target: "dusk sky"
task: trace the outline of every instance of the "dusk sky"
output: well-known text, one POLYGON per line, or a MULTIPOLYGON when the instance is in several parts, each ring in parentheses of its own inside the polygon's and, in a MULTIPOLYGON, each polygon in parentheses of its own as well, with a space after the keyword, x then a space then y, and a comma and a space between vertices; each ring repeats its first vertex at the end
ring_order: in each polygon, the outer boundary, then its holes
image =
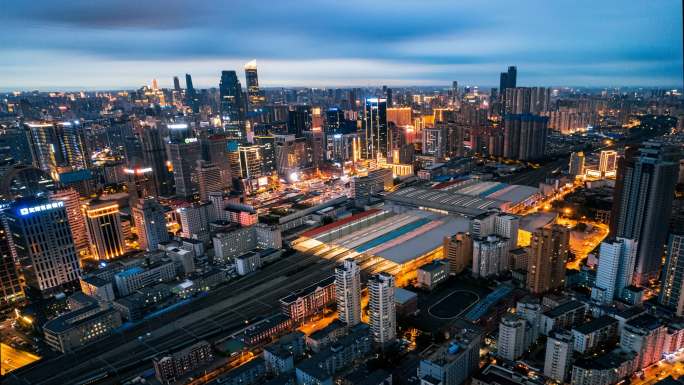
POLYGON ((623 86, 682 86, 682 13, 680 0, 635 1, 631 0, 536 0, 352 1, 118 0, 57 1, 53 0, 5 0, 1 3, 0 68, 0 90, 116 89, 137 88, 157 78, 161 87, 171 87, 172 77, 192 73, 196 88, 217 87, 221 70, 237 69, 244 86, 243 64, 252 59, 258 60, 259 79, 262 86, 323 86, 448 85, 453 79, 462 84, 498 86, 498 74, 509 65, 518 65, 518 85, 623 86))

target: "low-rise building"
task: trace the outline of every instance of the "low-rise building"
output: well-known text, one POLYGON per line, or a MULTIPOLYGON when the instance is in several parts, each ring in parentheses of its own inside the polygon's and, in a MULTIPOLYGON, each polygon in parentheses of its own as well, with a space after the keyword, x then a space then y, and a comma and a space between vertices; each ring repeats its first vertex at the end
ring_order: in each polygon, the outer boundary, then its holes
POLYGON ((109 335, 121 325, 121 315, 107 303, 99 302, 93 297, 77 292, 70 297, 70 311, 49 321, 43 326, 44 338, 46 344, 55 350, 64 353, 69 352, 77 348, 88 344, 109 335))
POLYGON ((620 339, 620 346, 626 350, 638 353, 638 369, 644 368, 660 360, 662 356, 666 338, 667 328, 660 321, 660 320, 649 314, 642 314, 626 323, 622 331, 620 339))
POLYGON ((81 291, 85 294, 96 298, 102 301, 109 302, 113 301, 115 297, 112 283, 96 276, 90 276, 86 277, 81 277, 80 282, 81 291))
POLYGON ((474 374, 472 378, 471 385, 542 385, 545 384, 541 381, 522 374, 518 372, 496 365, 489 365, 478 373, 474 374))
POLYGON ((276 314, 251 326, 246 329, 239 335, 237 337, 247 345, 253 346, 258 344, 271 342, 276 337, 292 331, 294 325, 292 319, 282 314, 276 314))
POLYGON ((337 319, 336 319, 326 327, 311 334, 306 337, 306 344, 309 349, 314 352, 319 352, 326 347, 347 333, 347 325, 337 319))
POLYGON ((572 330, 574 341, 574 350, 580 353, 589 353, 599 346, 599 344, 616 338, 618 329, 618 321, 608 315, 602 316, 591 321, 574 327, 572 330))
POLYGON ((151 263, 144 266, 135 266, 114 274, 114 280, 119 296, 126 296, 143 287, 161 282, 167 282, 173 280, 176 276, 176 267, 173 261, 168 260, 151 263))
POLYGON ((439 260, 435 260, 427 264, 420 267, 417 272, 417 286, 427 290, 431 290, 449 277, 449 264, 447 260, 441 259, 439 260))
POLYGON ((236 257, 235 260, 236 271, 238 275, 243 276, 255 272, 261 268, 261 257, 259 253, 251 251, 236 257))
POLYGON ((396 316, 407 316, 414 313, 418 310, 418 295, 411 291, 401 288, 395 287, 395 294, 396 316))
POLYGON ((634 372, 638 370, 638 354, 634 352, 621 349, 617 349, 599 356, 593 356, 576 360, 572 368, 571 385, 610 385, 615 384, 631 376, 634 372))
POLYGON ((280 299, 281 308, 282 312, 296 322, 300 322, 323 310, 327 306, 332 305, 336 301, 335 290, 335 276, 331 276, 285 297, 280 299))
POLYGON ((295 372, 298 385, 332 385, 332 376, 339 371, 352 365, 353 363, 366 357, 372 352, 373 342, 368 325, 362 323, 350 328, 349 334, 340 338, 330 346, 297 365, 295 372))
POLYGON ((214 358, 210 344, 206 341, 200 341, 186 348, 169 355, 153 359, 153 364, 155 371, 156 378, 161 382, 167 384, 175 381, 179 378, 188 373, 212 362, 214 358))
POLYGON ((299 331, 295 331, 264 347, 263 353, 263 357, 265 361, 267 371, 274 375, 279 375, 294 370, 294 363, 305 353, 305 334, 299 331))
POLYGON ((547 336, 553 329, 569 329, 573 326, 584 322, 588 307, 587 305, 578 301, 572 300, 563 303, 541 314, 540 333, 547 336))
POLYGON ((465 322, 461 322, 458 333, 451 340, 438 346, 432 346, 422 353, 418 371, 418 376, 423 383, 447 385, 459 385, 465 382, 479 366, 479 353, 482 343, 483 334, 481 330, 465 322))

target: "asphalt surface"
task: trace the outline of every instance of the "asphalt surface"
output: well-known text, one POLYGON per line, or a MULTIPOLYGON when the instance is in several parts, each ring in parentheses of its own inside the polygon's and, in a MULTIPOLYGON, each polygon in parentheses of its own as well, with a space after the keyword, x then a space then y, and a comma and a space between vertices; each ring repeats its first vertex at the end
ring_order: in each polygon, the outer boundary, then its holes
POLYGON ((11 373, 5 380, 6 384, 54 385, 61 384, 117 384, 146 368, 151 367, 151 358, 180 349, 199 340, 214 340, 225 337, 247 325, 246 321, 256 321, 257 317, 279 312, 279 299, 297 290, 331 275, 335 263, 313 256, 296 253, 265 267, 258 273, 217 288, 208 295, 174 311, 143 323, 130 330, 118 333, 76 352, 45 359, 11 373))

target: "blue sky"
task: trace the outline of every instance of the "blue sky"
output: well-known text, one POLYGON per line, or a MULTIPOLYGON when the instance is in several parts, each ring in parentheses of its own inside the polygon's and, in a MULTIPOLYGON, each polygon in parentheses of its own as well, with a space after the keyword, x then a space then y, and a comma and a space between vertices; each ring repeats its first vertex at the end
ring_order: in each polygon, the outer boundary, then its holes
POLYGON ((456 79, 461 84, 488 86, 498 85, 498 74, 509 65, 518 65, 518 81, 520 85, 623 86, 682 86, 682 47, 681 2, 677 0, 568 0, 425 0, 419 1, 295 0, 252 1, 234 0, 83 0, 2 0, 0 18, 4 30, 0 35, 0 89, 114 89, 139 87, 157 77, 161 86, 171 87, 173 76, 190 72, 197 87, 217 86, 221 69, 237 69, 242 77, 242 64, 256 57, 262 86, 313 86, 446 85, 456 79))

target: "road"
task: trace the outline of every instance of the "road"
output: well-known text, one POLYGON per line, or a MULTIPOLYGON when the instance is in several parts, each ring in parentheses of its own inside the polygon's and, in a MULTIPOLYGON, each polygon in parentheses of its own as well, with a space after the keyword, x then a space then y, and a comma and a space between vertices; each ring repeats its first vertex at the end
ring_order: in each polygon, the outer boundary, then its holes
POLYGON ((153 357, 180 349, 199 340, 214 340, 229 335, 257 317, 279 312, 279 299, 290 293, 331 275, 335 262, 318 257, 297 253, 265 267, 259 273, 228 284, 211 292, 205 297, 153 320, 147 321, 130 330, 116 334, 76 352, 46 359, 11 373, 6 380, 6 384, 39 384, 43 385, 62 384, 81 384, 95 378, 104 378, 88 383, 117 384, 143 369, 148 368, 153 357))
POLYGON ((671 376, 676 379, 684 375, 684 353, 681 352, 673 355, 670 360, 664 359, 653 365, 643 370, 643 378, 634 375, 631 379, 631 385, 652 385, 665 378, 671 376))
POLYGON ((28 352, 17 349, 3 343, 0 343, 0 375, 4 375, 10 372, 18 369, 40 359, 40 357, 28 352))

